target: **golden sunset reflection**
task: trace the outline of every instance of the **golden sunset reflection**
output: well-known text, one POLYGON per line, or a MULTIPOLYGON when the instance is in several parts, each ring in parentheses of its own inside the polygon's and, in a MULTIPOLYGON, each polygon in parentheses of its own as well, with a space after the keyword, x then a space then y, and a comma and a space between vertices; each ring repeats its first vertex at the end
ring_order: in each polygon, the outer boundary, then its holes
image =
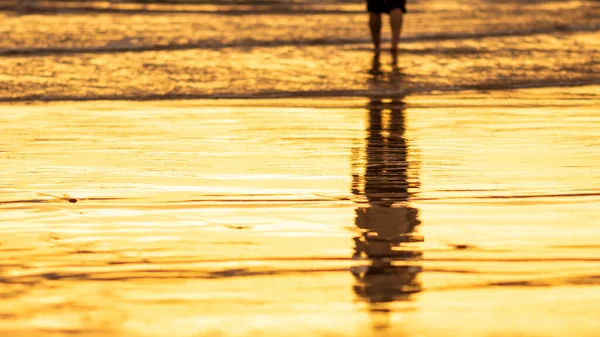
POLYGON ((421 337, 567 336, 596 337, 600 328, 597 311, 600 300, 600 218, 600 124, 599 1, 450 0, 376 2, 359 0, 199 0, 195 1, 115 0, 0 0, 0 333, 0 337, 302 336, 421 337))
POLYGON ((566 99, 556 98, 550 90, 522 90, 505 97, 500 93, 491 107, 479 106, 484 94, 332 100, 257 101, 250 107, 239 101, 168 103, 60 103, 4 106, 1 111, 2 181, 4 193, 0 196, 3 297, 0 330, 24 337, 31 331, 75 331, 92 336, 98 331, 116 336, 161 335, 177 326, 178 335, 245 335, 249 331, 295 335, 307 333, 346 335, 404 333, 411 335, 442 336, 453 335, 430 324, 432 320, 449 325, 469 319, 471 324, 454 328, 474 336, 490 330, 508 334, 519 331, 556 337, 576 324, 580 336, 591 335, 596 323, 590 313, 598 299, 595 269, 599 234, 593 214, 598 202, 595 147, 598 126, 597 103, 586 94, 598 88, 563 90, 566 99), (553 321, 548 325, 530 325, 530 321, 553 321), (64 200, 64 193, 78 202, 64 200))

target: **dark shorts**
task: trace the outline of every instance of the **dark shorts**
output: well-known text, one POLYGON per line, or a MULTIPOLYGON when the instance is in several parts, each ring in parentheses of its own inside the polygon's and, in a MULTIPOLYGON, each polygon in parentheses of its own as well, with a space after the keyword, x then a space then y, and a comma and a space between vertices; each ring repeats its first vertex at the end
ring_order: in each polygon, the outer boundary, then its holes
POLYGON ((403 13, 406 13, 406 0, 366 0, 367 4, 367 11, 375 13, 390 13, 391 10, 397 8, 401 9, 403 13))

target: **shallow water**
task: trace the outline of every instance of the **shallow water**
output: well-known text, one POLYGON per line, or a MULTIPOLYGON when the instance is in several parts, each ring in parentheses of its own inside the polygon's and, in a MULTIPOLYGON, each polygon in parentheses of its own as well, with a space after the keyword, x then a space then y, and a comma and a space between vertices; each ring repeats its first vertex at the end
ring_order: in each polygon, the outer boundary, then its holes
MULTIPOLYGON (((370 87, 368 71, 371 65, 367 18, 362 1, 319 4, 313 1, 279 2, 269 6, 254 5, 230 6, 231 2, 190 6, 156 5, 111 5, 111 11, 65 11, 65 6, 39 1, 39 7, 50 12, 19 16, 0 12, 0 57, 3 71, 0 75, 0 101, 39 100, 152 99, 256 97, 305 97, 344 96, 363 97, 375 92, 400 94, 477 89, 485 90, 536 87, 590 85, 600 83, 599 49, 600 5, 597 1, 527 1, 437 0, 409 2, 402 36, 400 65, 406 78, 402 86, 370 87)), ((384 24, 383 33, 386 51, 390 29, 384 24)), ((389 56, 384 54, 384 71, 389 71, 389 56)), ((80 7, 87 2, 74 2, 80 7)))
POLYGON ((600 328, 596 307, 600 297, 598 208, 600 199, 598 87, 577 87, 402 97, 267 100, 47 103, 5 105, 0 112, 0 282, 0 333, 7 336, 101 335, 122 336, 242 336, 257 335, 422 336, 491 335, 595 336, 600 328))

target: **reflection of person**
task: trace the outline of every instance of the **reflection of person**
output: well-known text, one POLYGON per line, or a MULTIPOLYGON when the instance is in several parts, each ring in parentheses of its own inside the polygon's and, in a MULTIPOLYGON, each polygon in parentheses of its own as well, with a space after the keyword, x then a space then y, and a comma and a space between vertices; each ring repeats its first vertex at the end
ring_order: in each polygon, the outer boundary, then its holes
POLYGON ((369 115, 364 162, 352 164, 361 171, 354 174, 352 190, 359 204, 356 210, 355 224, 360 229, 362 234, 355 238, 354 258, 367 260, 369 264, 353 267, 352 272, 356 279, 354 291, 362 299, 372 304, 383 303, 406 299, 413 293, 420 291, 420 283, 417 278, 422 269, 418 263, 422 254, 407 247, 407 243, 423 241, 421 237, 414 232, 419 224, 418 210, 409 206, 410 189, 413 185, 409 185, 409 169, 407 159, 407 145, 404 136, 404 114, 402 100, 396 100, 386 103, 381 100, 371 100, 368 107, 369 115))
POLYGON ((367 4, 367 10, 369 13, 369 24, 374 50, 374 67, 378 67, 379 63, 380 47, 382 19, 382 13, 388 13, 390 16, 390 24, 392 36, 391 54, 392 58, 392 65, 397 67, 398 59, 398 47, 403 21, 403 13, 406 13, 406 0, 366 0, 367 4))

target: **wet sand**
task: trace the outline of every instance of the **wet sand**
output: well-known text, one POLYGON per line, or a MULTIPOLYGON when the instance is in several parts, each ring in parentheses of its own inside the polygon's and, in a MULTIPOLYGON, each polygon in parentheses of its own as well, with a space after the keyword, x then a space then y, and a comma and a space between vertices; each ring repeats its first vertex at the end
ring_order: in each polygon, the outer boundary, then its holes
POLYGON ((600 328, 596 307, 600 299, 600 231, 597 212, 600 200, 598 85, 583 87, 356 98, 257 100, 200 100, 148 102, 109 101, 6 104, 0 107, 0 332, 2 336, 242 336, 458 336, 596 336, 600 328))

